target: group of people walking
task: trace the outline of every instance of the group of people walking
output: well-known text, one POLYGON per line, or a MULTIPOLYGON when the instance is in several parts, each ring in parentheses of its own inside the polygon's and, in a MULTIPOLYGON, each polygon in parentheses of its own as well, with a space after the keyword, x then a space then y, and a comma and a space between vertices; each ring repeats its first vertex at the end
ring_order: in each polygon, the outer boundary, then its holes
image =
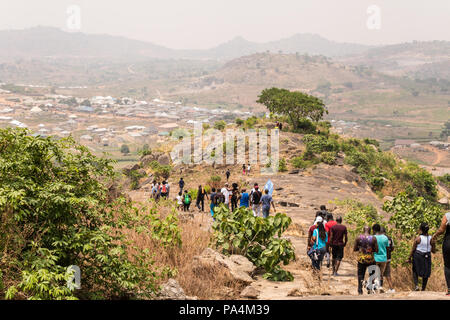
POLYGON ((271 205, 275 213, 276 209, 272 197, 269 193, 269 190, 264 190, 264 194, 260 191, 257 183, 256 182, 249 194, 245 188, 239 189, 238 184, 233 182, 231 189, 227 182, 221 190, 212 188, 209 198, 211 202, 210 205, 210 212, 213 218, 214 216, 214 208, 219 205, 223 204, 232 211, 233 211, 239 207, 243 207, 250 208, 255 216, 267 218, 269 216, 271 205))
MULTIPOLYGON (((386 230, 377 223, 371 227, 365 225, 363 231, 355 240, 353 251, 357 253, 357 264, 358 294, 363 294, 363 288, 367 287, 368 293, 374 292, 377 288, 380 292, 384 292, 383 286, 385 279, 389 288, 387 292, 395 292, 391 278, 391 257, 394 250, 394 240, 386 234, 386 230), (366 271, 369 271, 369 281, 365 281, 366 271), (371 281, 378 278, 378 282, 371 281)), ((311 259, 314 272, 320 271, 323 261, 327 260, 327 267, 330 267, 330 252, 332 259, 331 265, 333 276, 339 276, 338 272, 348 240, 347 229, 342 223, 342 216, 337 216, 335 221, 332 214, 327 211, 325 206, 321 206, 321 210, 316 212, 315 220, 308 233, 307 254, 311 259)), ((413 280, 416 291, 425 291, 431 273, 432 265, 431 254, 436 251, 436 239, 445 232, 442 250, 443 254, 445 278, 448 290, 447 295, 450 295, 450 212, 447 212, 442 219, 440 227, 433 236, 428 234, 429 226, 425 223, 420 224, 419 234, 414 240, 408 260, 412 265, 413 280), (422 278, 421 290, 419 286, 419 278, 422 278)))

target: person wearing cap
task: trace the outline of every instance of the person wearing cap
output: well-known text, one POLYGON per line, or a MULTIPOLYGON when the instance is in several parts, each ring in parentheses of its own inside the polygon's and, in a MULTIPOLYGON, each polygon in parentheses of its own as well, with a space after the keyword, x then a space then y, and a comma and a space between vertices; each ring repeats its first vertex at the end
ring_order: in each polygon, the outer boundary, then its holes
POLYGON ((311 246, 315 253, 315 257, 310 255, 312 262, 312 266, 314 271, 316 272, 320 271, 321 265, 328 246, 327 241, 328 243, 328 235, 325 229, 323 222, 323 218, 319 216, 316 219, 315 223, 316 227, 313 232, 310 242, 310 246, 311 246))
POLYGON ((314 231, 316 227, 317 223, 319 220, 323 222, 323 219, 321 216, 321 212, 319 211, 316 212, 314 223, 313 223, 310 227, 308 231, 307 248, 306 250, 308 253, 312 246, 311 243, 311 238, 314 231), (320 220, 321 218, 322 220, 320 220))

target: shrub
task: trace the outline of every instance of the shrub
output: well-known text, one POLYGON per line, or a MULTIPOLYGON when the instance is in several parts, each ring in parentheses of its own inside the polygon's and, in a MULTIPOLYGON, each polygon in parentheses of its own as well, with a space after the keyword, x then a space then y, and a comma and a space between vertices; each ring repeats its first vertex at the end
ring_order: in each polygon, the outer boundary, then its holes
POLYGON ((130 153, 130 149, 129 149, 128 145, 123 144, 121 147, 120 152, 124 154, 125 155, 130 153))
POLYGON ((236 117, 235 122, 238 126, 242 126, 244 124, 244 120, 240 119, 241 118, 237 118, 236 117))
POLYGON ((176 216, 170 215, 161 220, 156 210, 139 211, 123 198, 111 199, 107 188, 115 177, 111 160, 94 157, 85 146, 78 145, 72 138, 56 139, 29 136, 29 131, 20 129, 0 130, 0 209, 2 221, 0 225, 0 249, 4 257, 0 263, 3 276, 3 283, 7 283, 6 298, 53 299, 106 299, 132 297, 137 298, 150 298, 158 290, 157 281, 174 271, 164 267, 156 268, 150 252, 137 248, 137 243, 127 235, 132 230, 165 246, 179 245, 179 233, 176 216), (66 287, 66 282, 72 274, 66 271, 69 265, 78 265, 82 272, 82 288, 78 291, 66 287))
POLYGON ((224 130, 226 126, 226 122, 222 120, 221 120, 214 122, 214 129, 220 130, 220 131, 224 130))
POLYGON ((208 183, 211 187, 212 188, 220 188, 221 184, 221 177, 217 175, 212 175, 214 176, 211 176, 208 182, 208 183))
POLYGON ((450 174, 445 174, 445 175, 438 177, 439 181, 441 181, 445 186, 446 184, 447 188, 450 188, 450 174))
POLYGON ((282 172, 286 172, 287 170, 286 160, 283 158, 279 160, 279 164, 278 171, 282 172))
POLYGON ((223 204, 215 209, 215 221, 213 225, 214 234, 213 239, 216 247, 222 249, 223 254, 230 254, 237 253, 245 256, 258 267, 262 267, 265 271, 264 278, 276 281, 293 281, 293 276, 288 272, 280 268, 280 263, 286 265, 295 258, 294 250, 290 241, 286 239, 281 238, 282 233, 288 228, 291 223, 291 219, 284 214, 278 213, 274 216, 269 216, 268 218, 254 217, 252 211, 247 208, 242 207, 231 213, 223 204))
POLYGON ((320 156, 320 160, 325 163, 331 165, 332 165, 336 164, 337 157, 335 152, 322 152, 320 156))
POLYGON ((154 176, 156 180, 163 179, 168 179, 173 170, 172 166, 168 165, 162 165, 158 162, 154 160, 155 161, 150 162, 149 167, 153 170, 154 176))
POLYGON ((392 201, 388 201, 384 203, 383 208, 386 212, 393 213, 389 221, 394 224, 396 232, 400 238, 410 238, 415 235, 421 223, 424 222, 428 223, 430 230, 430 234, 434 233, 440 225, 441 219, 441 208, 437 205, 429 201, 422 197, 418 196, 414 189, 410 188, 407 191, 399 193, 392 201))

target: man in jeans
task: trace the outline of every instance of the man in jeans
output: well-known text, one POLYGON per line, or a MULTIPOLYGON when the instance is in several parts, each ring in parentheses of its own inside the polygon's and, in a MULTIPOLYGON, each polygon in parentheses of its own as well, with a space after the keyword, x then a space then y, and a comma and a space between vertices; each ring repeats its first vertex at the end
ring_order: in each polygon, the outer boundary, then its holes
POLYGON ((336 220, 336 224, 333 225, 330 230, 330 240, 332 255, 332 267, 334 276, 338 276, 338 271, 340 266, 340 262, 342 261, 344 254, 344 249, 347 243, 348 239, 347 230, 346 226, 342 225, 342 217, 337 215, 336 220))
POLYGON ((272 205, 275 213, 276 213, 276 209, 272 198, 269 194, 269 189, 268 191, 266 188, 265 193, 261 198, 262 208, 263 217, 266 218, 269 216, 270 210, 270 205, 272 205))

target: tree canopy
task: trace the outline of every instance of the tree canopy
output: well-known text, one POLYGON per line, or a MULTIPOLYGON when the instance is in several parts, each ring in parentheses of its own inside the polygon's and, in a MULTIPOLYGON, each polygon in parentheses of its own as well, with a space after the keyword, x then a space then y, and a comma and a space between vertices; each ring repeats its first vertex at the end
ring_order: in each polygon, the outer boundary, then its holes
POLYGON ((300 128, 302 120, 309 119, 316 122, 322 119, 324 114, 328 112, 322 100, 314 96, 297 91, 291 91, 284 89, 274 88, 264 89, 258 97, 257 103, 265 105, 270 112, 286 116, 292 125, 294 130, 296 130, 300 128))
POLYGON ((140 248, 126 235, 133 229, 150 238, 155 237, 160 241, 174 243, 178 237, 172 227, 168 232, 172 216, 161 221, 154 210, 139 212, 121 197, 112 200, 108 189, 115 176, 110 160, 99 158, 91 154, 87 148, 78 144, 70 138, 63 139, 32 137, 29 131, 22 129, 0 129, 0 249, 2 256, 0 263, 0 283, 6 284, 0 287, 0 293, 4 293, 7 299, 18 298, 41 299, 70 299, 77 298, 96 299, 118 298, 127 296, 148 297, 157 290, 155 280, 161 272, 152 266, 151 254, 140 248), (67 269, 71 264, 81 268, 81 290, 76 292, 65 284, 73 275, 67 269))

